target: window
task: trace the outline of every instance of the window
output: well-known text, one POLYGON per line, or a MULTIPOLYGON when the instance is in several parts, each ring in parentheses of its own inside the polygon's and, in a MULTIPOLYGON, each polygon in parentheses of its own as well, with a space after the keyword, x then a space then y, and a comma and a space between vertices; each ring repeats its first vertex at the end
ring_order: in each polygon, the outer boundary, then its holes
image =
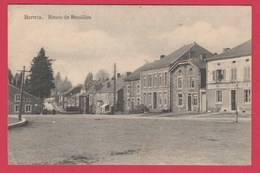
POLYGON ((137 106, 141 105, 140 104, 140 98, 137 98, 137 106))
POLYGON ((130 85, 127 85, 127 95, 130 95, 130 85))
POLYGON ((249 81, 251 80, 251 71, 250 67, 245 67, 244 70, 244 80, 249 81))
POLYGON ((164 105, 167 105, 168 96, 167 92, 164 92, 164 105))
POLYGON ((225 70, 221 69, 217 69, 219 70, 213 71, 213 79, 212 77, 213 81, 219 82, 225 80, 225 70))
POLYGON ((234 68, 232 69, 231 70, 231 80, 233 81, 237 79, 237 70, 238 69, 234 68))
POLYGON ((17 104, 15 105, 14 106, 14 111, 15 113, 19 113, 20 106, 17 104))
POLYGON ((131 98, 131 101, 134 106, 135 104, 135 99, 133 98, 131 98))
POLYGON ((182 89, 183 81, 183 77, 178 77, 177 80, 177 87, 178 89, 182 89))
POLYGON ((27 102, 31 102, 31 99, 29 98, 27 98, 27 102))
POLYGON ((32 105, 25 105, 25 112, 27 113, 31 113, 32 111, 32 105))
POLYGON ((246 103, 250 103, 251 101, 251 90, 247 89, 249 90, 244 90, 244 102, 246 103))
POLYGON ((195 95, 193 97, 193 105, 197 106, 198 104, 198 97, 199 96, 195 95))
POLYGON ((140 94, 140 85, 138 84, 136 85, 137 89, 137 94, 140 94))
POLYGON ((147 94, 145 92, 143 95, 144 105, 147 105, 147 94))
POLYGON ((183 104, 183 95, 184 94, 180 93, 178 95, 178 106, 182 106, 183 104))
POLYGON ((158 83, 157 78, 157 74, 154 74, 153 77, 153 86, 157 86, 157 81, 158 83))
POLYGON ((148 98, 148 104, 151 105, 152 105, 152 93, 149 93, 148 98))
POLYGON ((159 96, 159 105, 162 105, 163 99, 163 95, 160 91, 159 96))
POLYGON ((193 76, 191 76, 190 79, 190 88, 194 88, 195 86, 195 81, 193 76))
POLYGON ((146 77, 147 76, 143 75, 143 86, 146 87, 146 77))
POLYGON ((19 94, 15 94, 15 99, 14 97, 15 102, 20 102, 21 100, 21 95, 19 94))
POLYGON ((152 85, 152 75, 148 75, 148 87, 151 87, 152 85))
POLYGON ((126 99, 128 100, 127 104, 128 102, 128 108, 130 108, 131 104, 130 98, 126 99))
POLYGON ((164 85, 167 86, 168 84, 168 73, 166 72, 164 73, 165 81, 164 85))
POLYGON ((204 61, 206 58, 206 54, 200 54, 200 61, 204 61))
POLYGON ((162 78, 162 73, 159 73, 159 84, 157 85, 162 86, 163 79, 162 78))
POLYGON ((221 90, 217 90, 216 93, 216 102, 218 103, 222 103, 222 91, 221 90))

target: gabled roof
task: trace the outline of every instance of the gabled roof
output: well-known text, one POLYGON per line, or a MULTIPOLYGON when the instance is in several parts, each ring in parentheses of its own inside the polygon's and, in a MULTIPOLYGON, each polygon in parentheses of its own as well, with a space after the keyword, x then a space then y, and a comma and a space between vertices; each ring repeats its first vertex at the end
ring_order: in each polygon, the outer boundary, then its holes
POLYGON ((140 80, 140 72, 145 69, 146 66, 149 66, 149 63, 147 63, 137 69, 127 77, 126 76, 125 81, 129 81, 140 80))
POLYGON ((185 45, 183 46, 170 54, 163 58, 159 60, 157 60, 146 65, 143 69, 144 70, 154 69, 157 68, 169 66, 177 60, 183 55, 187 52, 195 45, 197 44, 195 42, 187 45, 185 45))
MULTIPOLYGON (((36 99, 42 100, 41 99, 25 91, 22 92, 27 95, 36 99)), ((9 83, 8 82, 8 86, 14 88, 15 90, 19 90, 19 91, 21 90, 17 87, 9 83)))
MULTIPOLYGON (((107 80, 104 84, 103 82, 103 87, 99 90, 95 92, 99 93, 109 93, 114 92, 114 81, 112 80, 108 81, 107 80), (107 85, 107 82, 110 82, 110 86, 108 89, 107 85)), ((127 76, 123 75, 122 76, 116 79, 116 90, 117 92, 124 87, 124 80, 126 77, 127 76)))
POLYGON ((193 58, 189 59, 180 61, 177 61, 171 66, 170 71, 174 70, 174 69, 180 65, 185 64, 190 64, 198 68, 199 69, 205 69, 206 67, 206 62, 201 60, 198 58, 193 58))
POLYGON ((252 41, 251 39, 247 41, 227 51, 220 54, 207 59, 209 61, 222 59, 226 59, 239 57, 252 55, 252 41))
POLYGON ((62 94, 63 96, 67 96, 71 94, 73 95, 76 94, 80 93, 80 91, 83 86, 82 84, 80 84, 76 85, 76 86, 72 88, 68 91, 62 94))

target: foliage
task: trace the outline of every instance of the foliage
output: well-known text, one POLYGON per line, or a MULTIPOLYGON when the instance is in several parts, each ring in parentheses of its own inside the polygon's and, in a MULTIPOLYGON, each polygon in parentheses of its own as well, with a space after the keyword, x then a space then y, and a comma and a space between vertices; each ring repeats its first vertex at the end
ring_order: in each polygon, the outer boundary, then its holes
POLYGON ((54 81, 55 87, 52 91, 52 96, 57 96, 67 91, 72 88, 72 84, 71 83, 68 79, 66 75, 65 78, 66 79, 62 79, 60 72, 58 72, 55 77, 54 81))
POLYGON ((29 82, 29 88, 30 93, 40 98, 45 98, 49 97, 51 93, 51 89, 55 88, 54 79, 53 75, 52 62, 53 60, 46 56, 44 48, 41 48, 41 49, 38 54, 37 57, 34 57, 31 64, 31 69, 30 67, 31 74, 28 76, 30 77, 29 82))
POLYGON ((13 79, 14 77, 10 69, 8 67, 8 83, 13 84, 13 79))
POLYGON ((88 86, 93 80, 93 73, 89 72, 91 73, 88 73, 86 78, 84 82, 84 86, 87 87, 88 87, 88 86))
POLYGON ((108 80, 110 77, 109 73, 107 71, 103 69, 99 70, 98 72, 95 76, 97 80, 104 81, 108 80))

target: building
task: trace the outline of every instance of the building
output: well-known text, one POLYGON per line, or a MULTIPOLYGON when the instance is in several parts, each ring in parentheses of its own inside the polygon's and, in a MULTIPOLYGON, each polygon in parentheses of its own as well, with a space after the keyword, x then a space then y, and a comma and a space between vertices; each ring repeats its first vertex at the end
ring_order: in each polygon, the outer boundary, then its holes
POLYGON ((149 111, 156 112, 167 111, 171 111, 171 100, 170 87, 171 83, 170 78, 170 73, 169 71, 171 66, 178 61, 186 60, 189 59, 200 58, 201 56, 205 57, 209 57, 213 55, 212 53, 200 46, 196 42, 183 46, 177 50, 166 56, 162 55, 160 59, 148 64, 140 73, 141 85, 141 103, 148 107, 149 111))
POLYGON ((78 85, 72 88, 68 91, 64 93, 60 96, 60 104, 59 102, 60 107, 64 109, 64 110, 73 109, 75 111, 77 111, 79 108, 79 97, 81 89, 84 86, 81 84, 78 85))
POLYGON ((207 59, 208 63, 207 64, 207 107, 208 111, 234 111, 237 109, 243 112, 251 112, 251 76, 252 54, 252 46, 251 40, 249 40, 231 49, 225 48, 223 53, 207 59))
MULTIPOLYGON (((22 114, 39 114, 41 113, 42 105, 42 100, 39 98, 32 95, 27 92, 24 91, 23 94, 23 103, 22 114)), ((8 84, 8 114, 17 114, 19 113, 21 97, 21 90, 11 84, 8 84)))
MULTIPOLYGON (((96 93, 94 97, 94 101, 96 104, 96 114, 103 114, 112 113, 115 105, 114 100, 114 80, 112 79, 110 80, 108 80, 102 83, 102 88, 96 91, 96 93)), ((116 100, 116 111, 119 112, 124 112, 124 91, 125 85, 124 80, 126 76, 119 73, 117 73, 116 86, 116 96, 115 94, 116 100)))
POLYGON ((134 71, 133 73, 129 72, 128 71, 127 76, 125 79, 125 111, 129 113, 131 113, 137 111, 139 108, 140 110, 141 100, 141 86, 140 75, 141 71, 150 63, 147 63, 145 64, 134 71))
POLYGON ((201 56, 201 58, 196 58, 179 61, 175 62, 170 69, 171 77, 171 111, 174 113, 179 113, 202 112, 206 112, 206 61, 205 57, 201 56))
POLYGON ((79 105, 80 113, 85 114, 94 114, 95 112, 96 104, 94 99, 96 92, 102 85, 99 81, 93 80, 86 86, 82 87, 81 92, 79 95, 79 105))

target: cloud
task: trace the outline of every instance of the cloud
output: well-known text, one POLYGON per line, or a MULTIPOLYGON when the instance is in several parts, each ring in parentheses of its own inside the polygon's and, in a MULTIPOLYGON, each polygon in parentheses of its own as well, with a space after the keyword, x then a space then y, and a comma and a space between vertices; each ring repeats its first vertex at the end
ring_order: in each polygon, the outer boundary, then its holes
POLYGON ((236 28, 232 26, 229 26, 228 24, 217 27, 213 27, 213 25, 208 22, 200 21, 199 21, 191 25, 187 25, 181 26, 169 32, 165 32, 161 34, 156 38, 162 41, 163 39, 165 43, 171 47, 175 47, 176 48, 181 46, 182 45, 194 42, 195 41, 199 44, 206 47, 207 48, 211 51, 220 53, 224 47, 231 47, 231 48, 241 43, 250 39, 250 33, 242 33, 236 28))

